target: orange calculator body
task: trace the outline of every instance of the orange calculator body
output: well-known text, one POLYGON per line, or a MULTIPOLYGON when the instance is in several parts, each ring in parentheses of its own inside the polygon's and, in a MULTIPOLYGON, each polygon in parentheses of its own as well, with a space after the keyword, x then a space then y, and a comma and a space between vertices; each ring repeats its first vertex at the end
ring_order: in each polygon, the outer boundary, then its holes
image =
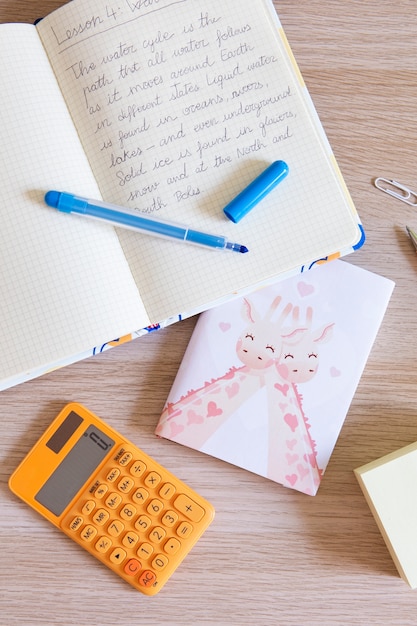
POLYGON ((154 595, 159 591, 214 518, 213 506, 167 470, 81 405, 72 402, 63 409, 12 475, 9 481, 10 490, 138 590, 147 595, 154 595))

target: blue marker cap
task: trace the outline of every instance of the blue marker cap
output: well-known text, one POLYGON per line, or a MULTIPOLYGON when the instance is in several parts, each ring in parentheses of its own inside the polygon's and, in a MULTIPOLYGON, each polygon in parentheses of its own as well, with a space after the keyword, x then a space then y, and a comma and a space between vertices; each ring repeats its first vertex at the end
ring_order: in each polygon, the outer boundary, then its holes
POLYGON ((226 216, 236 224, 277 185, 287 176, 289 169, 287 164, 282 159, 274 162, 269 166, 223 209, 226 216))

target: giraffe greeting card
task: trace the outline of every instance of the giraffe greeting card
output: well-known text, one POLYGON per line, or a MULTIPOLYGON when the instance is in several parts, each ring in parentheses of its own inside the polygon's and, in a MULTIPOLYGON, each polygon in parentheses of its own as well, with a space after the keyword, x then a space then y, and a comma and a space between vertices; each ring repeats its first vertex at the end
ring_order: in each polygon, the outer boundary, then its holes
POLYGON ((310 495, 316 494, 381 323, 394 286, 392 281, 339 260, 320 265, 311 270, 201 314, 194 331, 156 429, 157 435, 196 449, 310 495))

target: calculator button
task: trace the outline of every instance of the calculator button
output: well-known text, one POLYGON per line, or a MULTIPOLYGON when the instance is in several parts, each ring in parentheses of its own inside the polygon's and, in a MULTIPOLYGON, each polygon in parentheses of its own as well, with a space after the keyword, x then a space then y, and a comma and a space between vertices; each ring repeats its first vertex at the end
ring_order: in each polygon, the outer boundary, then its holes
POLYGON ((132 558, 125 564, 124 568, 124 572, 130 576, 134 576, 141 568, 142 567, 140 562, 136 559, 132 558))
POLYGON ((123 562, 127 555, 126 551, 121 548, 116 548, 110 553, 109 558, 111 562, 116 564, 121 563, 123 562))
POLYGON ((127 477, 123 477, 119 482, 117 486, 118 490, 124 493, 129 493, 135 484, 133 478, 127 477))
POLYGON ((181 512, 186 517, 192 521, 198 522, 204 517, 205 511, 204 509, 190 498, 184 494, 181 494, 175 499, 174 504, 175 508, 181 512))
POLYGON ((95 491, 94 494, 97 499, 102 499, 107 492, 108 490, 108 486, 105 484, 100 484, 95 491))
POLYGON ((132 531, 128 531, 124 536, 122 540, 122 544, 126 547, 128 547, 133 548, 136 544, 139 539, 138 535, 132 531))
POLYGON ((161 488, 159 491, 159 496, 163 498, 164 499, 169 499, 175 494, 176 490, 175 486, 170 483, 165 483, 161 488))
POLYGON ((105 553, 111 547, 112 543, 112 541, 107 537, 103 536, 98 539, 98 540, 95 545, 96 550, 101 553, 105 553))
POLYGON ((114 510, 115 509, 119 506, 122 501, 122 496, 119 494, 113 492, 108 495, 108 496, 105 501, 105 505, 110 509, 114 510))
POLYGON ((112 468, 108 473, 106 477, 107 482, 108 482, 112 483, 116 481, 119 476, 120 476, 121 472, 118 468, 112 468))
POLYGON ((144 515, 142 515, 136 521, 134 525, 137 530, 144 531, 148 529, 151 525, 151 523, 152 523, 150 518, 144 515))
POLYGON ((80 528, 83 523, 83 519, 81 516, 77 516, 70 522, 69 526, 72 531, 76 531, 80 528))
POLYGON ((109 519, 110 515, 105 509, 98 509, 93 518, 94 523, 101 526, 102 525, 109 519))
POLYGON ((154 499, 153 498, 147 507, 147 512, 152 515, 157 515, 161 512, 163 508, 163 504, 160 500, 154 499))
POLYGON ((150 471, 144 480, 144 484, 148 487, 152 488, 156 488, 162 479, 160 475, 156 472, 154 471, 150 471))
POLYGON ((86 501, 82 508, 82 512, 83 514, 88 516, 94 509, 96 505, 94 501, 93 500, 90 500, 86 501))
POLYGON ((170 528, 174 526, 177 521, 178 521, 179 517, 177 513, 171 510, 170 510, 165 513, 164 514, 161 520, 162 524, 165 526, 170 528))
POLYGON ((176 531, 176 533, 179 537, 186 538, 190 536, 192 534, 193 530, 193 526, 188 522, 184 521, 179 525, 176 531))
POLYGON ((149 570, 145 570, 139 577, 139 584, 145 587, 149 587, 153 585, 156 581, 156 577, 155 573, 149 570))
POLYGON ((119 513, 120 517, 125 520, 129 520, 133 519, 133 518, 136 513, 136 508, 132 505, 128 503, 122 507, 122 508, 119 513))
POLYGON ((161 542, 165 537, 166 535, 166 531, 161 527, 157 527, 152 528, 151 530, 148 536, 148 537, 152 542, 157 544, 161 542))
POLYGON ((88 526, 85 526, 80 535, 83 540, 87 542, 88 542, 92 541, 97 534, 97 530, 94 526, 90 525, 86 525, 88 526))
POLYGON ((138 547, 137 554, 138 556, 145 560, 149 558, 153 553, 154 549, 152 545, 146 542, 143 542, 139 548, 138 547))
POLYGON ((166 556, 159 554, 153 559, 151 565, 155 570, 159 570, 159 571, 163 570, 166 566, 168 564, 169 560, 166 556))
POLYGON ((135 493, 131 496, 133 501, 137 502, 143 505, 147 499, 149 495, 148 491, 143 488, 138 488, 135 493))
POLYGON ((145 463, 141 461, 134 461, 129 470, 131 475, 138 477, 142 475, 145 471, 147 467, 145 463))
POLYGON ((107 531, 110 535, 114 537, 118 537, 124 529, 125 527, 123 523, 121 521, 117 520, 113 520, 109 525, 107 529, 107 531))
POLYGON ((177 553, 181 546, 181 544, 179 540, 173 537, 172 537, 164 544, 163 548, 166 553, 172 555, 177 553))
POLYGON ((132 460, 133 456, 131 452, 126 451, 123 455, 119 460, 119 464, 124 467, 125 466, 132 460))

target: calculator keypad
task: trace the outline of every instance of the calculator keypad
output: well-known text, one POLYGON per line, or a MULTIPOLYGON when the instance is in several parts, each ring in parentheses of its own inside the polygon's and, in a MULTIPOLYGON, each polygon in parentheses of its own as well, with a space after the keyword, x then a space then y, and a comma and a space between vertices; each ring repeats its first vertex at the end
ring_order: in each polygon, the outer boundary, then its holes
POLYGON ((148 595, 153 595, 164 584, 210 523, 214 513, 212 507, 196 493, 139 450, 121 448, 113 459, 100 472, 93 483, 89 484, 63 519, 61 526, 64 532, 110 567, 131 584, 148 595))

